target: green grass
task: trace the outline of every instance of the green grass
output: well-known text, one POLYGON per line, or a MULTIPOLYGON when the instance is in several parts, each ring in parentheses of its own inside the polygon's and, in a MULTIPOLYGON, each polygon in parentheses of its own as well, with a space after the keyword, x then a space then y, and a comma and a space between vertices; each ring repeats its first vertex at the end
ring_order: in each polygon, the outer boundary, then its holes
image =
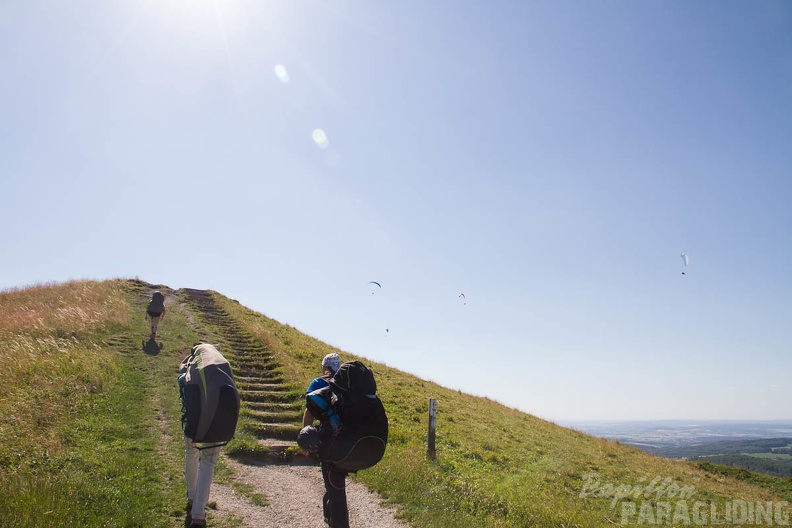
POLYGON ((55 300, 35 308, 44 323, 32 328, 9 323, 24 317, 32 302, 30 292, 0 294, 7 323, 0 330, 4 344, 14 343, 14 350, 28 350, 28 355, 16 354, 23 367, 10 374, 13 390, 0 400, 5 419, 0 425, 0 462, 0 517, 4 526, 58 527, 125 526, 170 527, 183 526, 184 502, 182 441, 178 418, 180 410, 175 382, 176 371, 184 344, 195 338, 183 318, 171 313, 162 323, 163 347, 156 356, 143 353, 142 340, 147 334, 147 324, 143 319, 145 303, 125 280, 106 283, 80 282, 38 288, 38 294, 55 300), (60 319, 52 313, 74 301, 74 290, 79 290, 94 311, 89 322, 76 317, 60 319), (103 306, 109 307, 106 317, 95 316, 103 306), (25 348, 30 341, 46 344, 37 348, 25 348))
MULTIPOLYGON (((178 364, 197 337, 181 310, 172 307, 161 324, 162 350, 143 352, 141 340, 148 334, 140 281, 82 281, 0 293, 0 343, 11 368, 0 370, 0 381, 7 390, 0 396, 0 518, 2 526, 139 526, 175 528, 184 524, 183 448, 179 420, 180 406, 175 382, 178 364)), ((470 396, 343 352, 216 294, 216 301, 279 360, 281 373, 298 394, 317 374, 322 356, 338 351, 344 360, 361 359, 373 369, 390 419, 390 439, 385 457, 376 467, 355 476, 399 508, 401 516, 417 527, 594 527, 620 524, 619 501, 613 498, 616 487, 631 487, 660 478, 678 488, 695 488, 695 499, 720 504, 731 500, 760 501, 792 500, 792 481, 767 477, 732 468, 662 459, 620 443, 600 439, 567 429, 480 397, 470 396), (426 459, 428 398, 438 399, 437 458, 426 459), (595 474, 602 486, 585 494, 595 474)), ((261 449, 249 431, 256 426, 248 417, 241 418, 238 438, 226 447, 226 453, 244 453, 261 449)), ((236 479, 231 468, 221 464, 216 477, 256 503, 264 506, 268 499, 236 479)), ((242 518, 227 518, 224 526, 242 526, 242 518)), ((201 335, 213 335, 212 328, 201 328, 201 335)))
POLYGON ((779 478, 768 475, 748 471, 743 468, 718 465, 712 464, 708 462, 697 462, 696 465, 703 470, 710 474, 718 476, 728 476, 746 482, 753 484, 759 487, 770 491, 785 501, 792 503, 792 478, 779 478))

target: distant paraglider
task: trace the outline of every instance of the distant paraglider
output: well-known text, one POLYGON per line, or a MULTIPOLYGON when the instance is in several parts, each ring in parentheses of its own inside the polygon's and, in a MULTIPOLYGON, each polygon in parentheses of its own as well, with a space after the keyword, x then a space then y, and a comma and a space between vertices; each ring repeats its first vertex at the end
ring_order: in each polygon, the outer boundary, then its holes
POLYGON ((466 297, 464 293, 460 293, 458 297, 462 299, 464 304, 466 305, 466 297))
MULTIPOLYGON (((380 289, 382 288, 380 283, 375 281, 371 281, 367 284, 371 285, 375 285, 380 289)), ((374 294, 374 290, 372 287, 372 295, 374 294)))
POLYGON ((682 275, 686 275, 686 270, 689 263, 689 259, 688 255, 684 252, 679 256, 682 258, 683 262, 683 268, 682 275))

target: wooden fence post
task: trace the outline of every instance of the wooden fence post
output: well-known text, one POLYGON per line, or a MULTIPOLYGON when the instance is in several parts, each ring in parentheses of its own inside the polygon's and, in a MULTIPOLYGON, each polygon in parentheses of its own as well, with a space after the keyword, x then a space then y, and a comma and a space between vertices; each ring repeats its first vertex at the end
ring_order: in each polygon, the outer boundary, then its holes
POLYGON ((435 442, 436 432, 436 399, 429 399, 429 414, 428 437, 428 443, 427 456, 430 460, 434 460, 436 456, 435 442))

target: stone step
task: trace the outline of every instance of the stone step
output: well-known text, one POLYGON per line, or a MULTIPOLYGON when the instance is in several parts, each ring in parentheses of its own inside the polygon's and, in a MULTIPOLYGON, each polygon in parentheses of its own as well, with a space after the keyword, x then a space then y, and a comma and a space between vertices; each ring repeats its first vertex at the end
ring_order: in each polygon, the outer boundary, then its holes
POLYGON ((298 411, 296 412, 272 412, 253 409, 243 407, 240 414, 258 420, 263 423, 293 424, 300 423, 302 419, 303 413, 298 411))
POLYGON ((264 377, 258 376, 249 376, 241 375, 237 373, 234 377, 236 384, 245 383, 249 383, 253 384, 262 383, 266 384, 269 383, 276 383, 280 384, 283 383, 282 378, 274 378, 271 376, 264 377))
POLYGON ((289 391, 289 385, 282 383, 258 382, 249 382, 236 380, 236 385, 239 390, 256 391, 289 391))
POLYGON ((275 439, 296 440, 298 433, 302 428, 301 424, 267 423, 258 422, 247 426, 253 435, 260 439, 270 438, 275 439))
POLYGON ((246 454, 235 458, 242 462, 250 464, 281 464, 314 466, 319 464, 318 459, 302 454, 296 442, 276 439, 262 439, 258 441, 265 449, 258 453, 254 454, 246 454))
POLYGON ((253 391, 239 390, 240 397, 243 401, 250 402, 271 402, 290 403, 300 401, 300 397, 293 393, 285 391, 253 391))
POLYGON ((275 361, 271 360, 255 358, 236 358, 229 362, 232 364, 232 368, 239 369, 251 369, 257 371, 273 371, 279 366, 275 361))
POLYGON ((231 362, 233 367, 238 368, 247 368, 255 370, 272 371, 276 369, 279 365, 273 359, 250 357, 234 357, 231 362))
POLYGON ((302 400, 298 401, 286 403, 272 402, 256 402, 246 401, 241 406, 254 410, 262 412, 281 413, 291 413, 302 412, 304 404, 302 400))

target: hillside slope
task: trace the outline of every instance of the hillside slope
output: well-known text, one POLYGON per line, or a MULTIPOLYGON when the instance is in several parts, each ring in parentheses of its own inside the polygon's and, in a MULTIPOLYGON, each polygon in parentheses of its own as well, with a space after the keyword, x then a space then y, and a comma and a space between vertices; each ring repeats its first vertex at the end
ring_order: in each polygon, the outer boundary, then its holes
POLYGON ((84 281, 0 293, 0 343, 7 368, 0 372, 0 383, 11 388, 0 397, 0 516, 18 526, 177 526, 181 517, 180 456, 179 407, 173 396, 173 372, 192 342, 201 338, 215 343, 227 354, 239 378, 244 404, 238 437, 225 450, 242 461, 301 463, 292 444, 298 427, 303 389, 316 374, 322 356, 337 351, 344 360, 361 359, 373 368, 392 425, 388 450, 381 464, 355 477, 395 504, 412 526, 607 526, 621 524, 666 524, 713 524, 750 514, 751 519, 782 519, 789 511, 780 502, 791 498, 790 482, 722 472, 716 468, 658 458, 631 447, 567 429, 488 400, 451 390, 384 365, 345 353, 214 292, 160 288, 169 294, 169 311, 161 326, 161 342, 146 342, 145 301, 153 286, 136 279, 100 282, 84 281), (429 398, 438 399, 437 459, 426 460, 426 417, 429 398))

